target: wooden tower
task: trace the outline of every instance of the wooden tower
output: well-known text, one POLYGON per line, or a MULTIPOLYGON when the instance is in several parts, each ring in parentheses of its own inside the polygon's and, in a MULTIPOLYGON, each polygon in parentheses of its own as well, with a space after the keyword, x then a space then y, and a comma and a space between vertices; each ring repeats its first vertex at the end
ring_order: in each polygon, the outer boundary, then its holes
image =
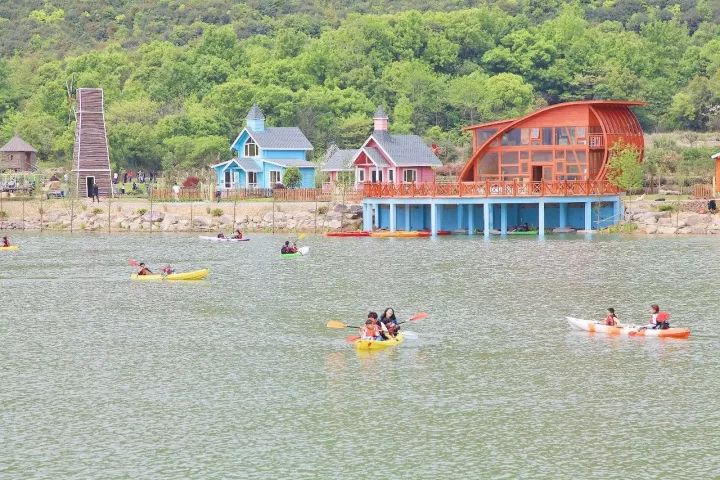
POLYGON ((77 196, 92 196, 94 186, 98 185, 99 195, 106 197, 112 195, 111 173, 107 138, 104 114, 104 101, 103 90, 99 88, 78 88, 77 93, 77 102, 75 110, 76 125, 75 140, 73 155, 73 172, 76 178, 77 196))

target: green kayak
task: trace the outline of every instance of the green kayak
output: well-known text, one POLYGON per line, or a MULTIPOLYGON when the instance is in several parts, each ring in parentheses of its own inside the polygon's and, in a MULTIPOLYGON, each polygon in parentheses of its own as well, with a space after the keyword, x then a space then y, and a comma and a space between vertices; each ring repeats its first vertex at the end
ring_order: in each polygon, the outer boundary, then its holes
POLYGON ((529 230, 527 231, 508 231, 507 234, 510 235, 538 235, 539 231, 537 230, 529 230))
POLYGON ((298 248, 298 252, 285 254, 281 253, 281 257, 284 258, 294 258, 303 256, 308 254, 310 248, 306 246, 299 249, 298 248))

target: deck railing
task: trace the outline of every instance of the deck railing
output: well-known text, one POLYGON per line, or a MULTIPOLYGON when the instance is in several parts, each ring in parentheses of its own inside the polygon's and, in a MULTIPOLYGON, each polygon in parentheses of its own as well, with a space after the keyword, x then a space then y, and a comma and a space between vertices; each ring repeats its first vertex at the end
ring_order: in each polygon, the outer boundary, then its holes
POLYGON ((363 196, 372 198, 415 197, 523 197, 548 196, 582 196, 615 194, 619 193, 619 189, 605 180, 599 181, 547 181, 531 182, 486 180, 477 182, 439 183, 387 184, 379 184, 367 183, 363 185, 363 196))
POLYGON ((602 134, 589 134, 588 137, 588 144, 590 148, 604 148, 605 146, 605 142, 604 135, 602 134))

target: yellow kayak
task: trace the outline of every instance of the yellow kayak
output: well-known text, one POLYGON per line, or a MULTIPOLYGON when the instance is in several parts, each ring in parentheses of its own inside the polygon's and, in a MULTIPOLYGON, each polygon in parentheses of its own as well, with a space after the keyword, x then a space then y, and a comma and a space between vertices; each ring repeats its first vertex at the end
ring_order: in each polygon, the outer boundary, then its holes
POLYGON ((431 236, 430 232, 420 231, 393 231, 395 232, 387 231, 376 231, 370 233, 369 237, 382 238, 394 237, 403 238, 426 237, 431 236))
POLYGON ((360 339, 355 342, 355 348, 358 350, 378 350, 401 344, 404 340, 404 335, 400 332, 394 339, 382 340, 383 341, 360 339))
POLYGON ((16 245, 10 245, 12 246, 4 247, 0 247, 0 251, 15 251, 19 250, 19 247, 16 245))
POLYGON ((167 275, 159 274, 143 275, 131 274, 131 280, 142 281, 185 281, 202 280, 206 279, 209 273, 209 269, 204 269, 180 273, 175 273, 167 275))

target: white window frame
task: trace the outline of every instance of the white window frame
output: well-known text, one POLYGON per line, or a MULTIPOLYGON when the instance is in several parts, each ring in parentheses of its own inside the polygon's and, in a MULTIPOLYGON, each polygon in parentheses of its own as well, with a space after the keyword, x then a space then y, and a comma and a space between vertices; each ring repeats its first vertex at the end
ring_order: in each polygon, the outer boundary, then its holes
POLYGON ((234 183, 233 172, 230 170, 225 170, 224 173, 223 184, 225 189, 231 189, 234 183))
POLYGON ((388 174, 388 183, 390 183, 391 184, 396 182, 396 170, 393 168, 389 168, 387 172, 388 174))
POLYGON ((256 142, 251 138, 249 138, 246 142, 244 146, 244 157, 246 158, 255 157, 259 156, 259 148, 256 142), (249 149, 250 145, 255 147, 255 152, 254 154, 250 154, 249 149))
POLYGON ((405 169, 403 173, 403 182, 406 183, 417 183, 417 173, 418 173, 417 169, 405 169), (408 181, 408 173, 412 171, 412 179, 408 181))
POLYGON ((382 168, 374 168, 371 172, 371 183, 383 183, 383 172, 382 168))
POLYGON ((356 179, 357 177, 357 183, 364 183, 365 181, 365 169, 363 168, 358 168, 357 170, 357 174, 356 179))
POLYGON ((274 188, 275 184, 282 183, 282 172, 279 170, 270 170, 269 172, 269 176, 270 188, 274 188), (277 174, 278 181, 273 181, 274 174, 277 174))
POLYGON ((249 187, 257 187, 257 172, 246 172, 246 185, 249 187), (253 180, 251 182, 251 175, 253 180))

